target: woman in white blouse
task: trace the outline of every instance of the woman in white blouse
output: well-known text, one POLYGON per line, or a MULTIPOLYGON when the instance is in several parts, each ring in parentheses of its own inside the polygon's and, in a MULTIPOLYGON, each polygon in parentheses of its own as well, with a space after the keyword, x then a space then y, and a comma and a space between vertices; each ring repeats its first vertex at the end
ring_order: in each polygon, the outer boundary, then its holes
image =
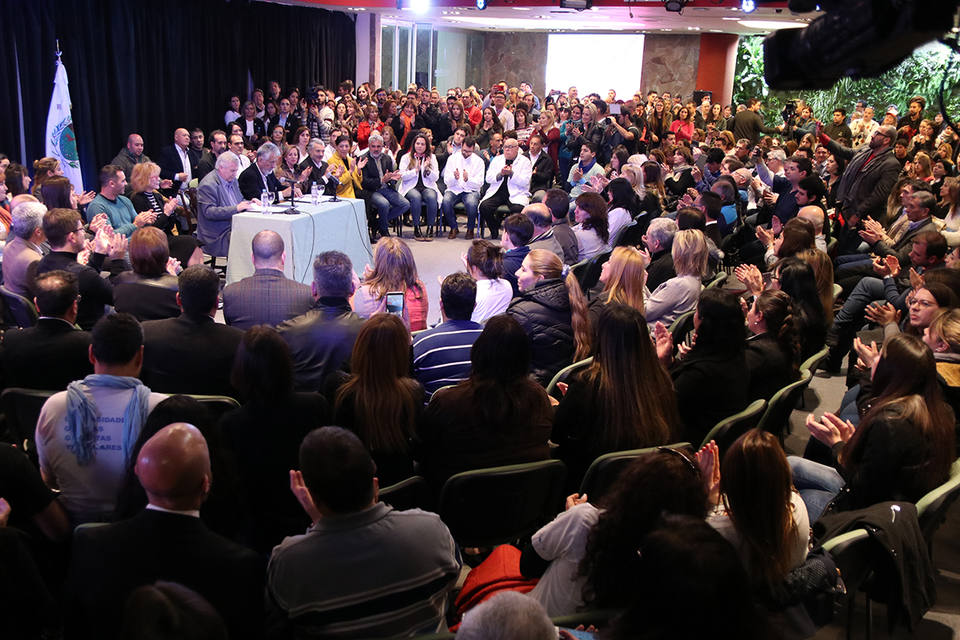
POLYGON ((414 238, 421 241, 430 241, 434 234, 434 226, 441 196, 437 184, 439 173, 437 160, 432 152, 430 143, 426 135, 418 133, 411 146, 411 151, 402 157, 399 164, 401 179, 398 192, 409 201, 414 227, 414 238), (421 207, 426 204, 427 230, 426 237, 422 232, 420 226, 421 207))
POLYGON ((489 241, 478 239, 473 241, 471 247, 462 257, 467 270, 477 283, 476 303, 470 320, 482 324, 489 318, 504 312, 512 299, 513 293, 511 284, 501 277, 503 272, 503 265, 501 248, 489 241))
POLYGON ((578 242, 579 251, 578 256, 579 261, 592 258, 602 252, 608 250, 609 234, 608 227, 607 204, 603 197, 596 193, 583 193, 576 197, 574 214, 577 225, 572 228, 578 242))

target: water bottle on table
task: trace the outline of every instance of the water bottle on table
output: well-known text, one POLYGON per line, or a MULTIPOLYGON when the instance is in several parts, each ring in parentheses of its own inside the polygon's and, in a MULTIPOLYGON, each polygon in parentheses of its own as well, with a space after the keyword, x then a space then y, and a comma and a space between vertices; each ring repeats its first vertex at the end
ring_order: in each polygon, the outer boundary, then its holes
POLYGON ((261 194, 261 209, 264 214, 268 213, 268 208, 270 197, 270 190, 264 189, 261 194))
POLYGON ((311 188, 311 202, 313 206, 318 205, 319 197, 319 192, 318 187, 316 182, 313 182, 311 188))

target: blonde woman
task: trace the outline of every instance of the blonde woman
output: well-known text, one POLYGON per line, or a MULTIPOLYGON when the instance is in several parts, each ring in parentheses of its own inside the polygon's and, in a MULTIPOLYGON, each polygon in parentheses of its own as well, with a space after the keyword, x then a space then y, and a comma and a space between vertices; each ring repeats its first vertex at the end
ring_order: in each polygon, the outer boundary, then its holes
POLYGON ((363 318, 386 310, 386 293, 394 291, 404 291, 404 317, 407 321, 411 332, 426 329, 426 322, 429 306, 426 289, 418 277, 416 265, 413 255, 408 246, 402 239, 394 237, 383 237, 377 243, 374 249, 374 266, 365 276, 363 282, 354 295, 353 302, 354 311, 363 318))
POLYGON ((600 314, 608 304, 622 304, 636 309, 641 313, 645 313, 646 285, 646 270, 647 262, 644 254, 634 247, 617 247, 613 251, 609 260, 602 265, 599 281, 604 285, 601 293, 590 301, 589 308, 591 326, 595 327, 600 314))
POLYGON ((646 318, 651 331, 658 321, 668 326, 681 315, 696 308, 697 303, 702 286, 702 278, 706 271, 709 252, 704 234, 700 230, 689 229, 676 232, 674 238, 671 253, 674 263, 674 268, 677 275, 660 285, 648 298, 646 305, 646 318))

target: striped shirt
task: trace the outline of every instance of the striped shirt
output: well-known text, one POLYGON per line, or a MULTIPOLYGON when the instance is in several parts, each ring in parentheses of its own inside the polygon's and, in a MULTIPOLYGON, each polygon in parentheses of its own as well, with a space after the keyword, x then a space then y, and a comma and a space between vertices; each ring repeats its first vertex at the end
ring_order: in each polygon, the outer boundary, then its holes
POLYGON ((459 383, 469 377, 471 369, 470 353, 472 346, 484 328, 476 322, 460 320, 449 320, 434 328, 419 334, 413 344, 413 362, 414 376, 425 388, 425 398, 428 402, 433 393, 442 387, 459 383))

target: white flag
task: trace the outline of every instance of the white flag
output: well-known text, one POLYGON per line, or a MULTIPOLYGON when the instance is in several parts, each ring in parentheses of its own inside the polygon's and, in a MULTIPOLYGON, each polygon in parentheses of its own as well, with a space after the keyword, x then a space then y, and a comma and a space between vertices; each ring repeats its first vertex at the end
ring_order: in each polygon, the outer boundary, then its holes
POLYGON ((83 193, 82 177, 71 113, 71 103, 66 70, 58 57, 54 85, 48 116, 46 130, 46 156, 58 159, 64 175, 70 180, 77 194, 83 193))

